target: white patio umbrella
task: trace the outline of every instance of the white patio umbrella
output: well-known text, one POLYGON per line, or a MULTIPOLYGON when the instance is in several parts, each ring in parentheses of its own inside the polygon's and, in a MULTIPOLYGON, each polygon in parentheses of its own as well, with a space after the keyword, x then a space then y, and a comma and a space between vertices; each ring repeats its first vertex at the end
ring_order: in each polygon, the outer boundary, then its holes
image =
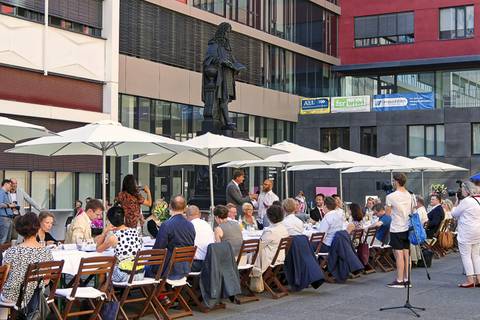
POLYGON ((22 140, 40 137, 54 135, 54 134, 42 126, 32 124, 0 116, 0 143, 15 143, 22 140))
POLYGON ((102 197, 105 204, 106 202, 106 156, 124 156, 140 154, 145 154, 151 152, 163 153, 171 156, 187 149, 182 143, 172 139, 157 135, 152 134, 122 126, 119 122, 109 120, 105 120, 86 125, 81 127, 60 132, 55 136, 44 137, 18 144, 12 149, 5 152, 33 154, 47 156, 78 155, 97 155, 102 156, 102 197))
POLYGON ((339 172, 339 190, 340 196, 343 200, 343 173, 345 173, 344 169, 358 167, 377 166, 381 167, 388 166, 392 166, 393 164, 386 160, 366 155, 352 151, 344 149, 340 147, 336 149, 325 153, 329 156, 339 159, 344 159, 344 162, 336 163, 328 165, 322 165, 318 166, 310 165, 304 165, 294 166, 288 169, 290 171, 304 171, 308 170, 331 169, 337 169, 339 172))
POLYGON ((420 170, 421 174, 422 188, 422 194, 425 195, 424 180, 424 171, 433 172, 439 172, 462 171, 469 171, 468 169, 461 167, 438 161, 425 157, 417 157, 412 160, 420 163, 419 166, 423 166, 425 168, 420 170))
POLYGON ((159 154, 149 154, 135 159, 134 162, 149 163, 158 166, 193 165, 208 165, 209 170, 210 203, 212 209, 214 206, 213 182, 212 165, 214 164, 228 162, 236 159, 253 160, 264 159, 270 156, 277 154, 285 153, 285 151, 276 149, 249 141, 237 139, 211 133, 207 133, 184 142, 183 145, 190 149, 181 153, 175 155, 159 154))
POLYGON ((219 167, 232 167, 236 168, 255 167, 280 167, 284 170, 285 176, 285 194, 287 198, 289 196, 288 187, 288 172, 286 168, 297 165, 325 165, 346 161, 341 159, 338 159, 325 153, 298 145, 287 141, 285 141, 272 145, 272 148, 283 150, 288 153, 274 155, 263 160, 237 161, 232 161, 219 167))

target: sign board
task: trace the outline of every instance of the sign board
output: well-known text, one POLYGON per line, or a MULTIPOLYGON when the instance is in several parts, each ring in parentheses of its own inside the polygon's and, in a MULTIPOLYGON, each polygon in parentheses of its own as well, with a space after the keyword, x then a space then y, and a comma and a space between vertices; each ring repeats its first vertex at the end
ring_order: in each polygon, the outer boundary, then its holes
POLYGON ((435 98, 433 92, 427 93, 401 93, 393 94, 375 95, 373 98, 373 110, 381 112, 388 111, 418 110, 427 109, 435 109, 435 98))
POLYGON ((330 111, 330 98, 303 98, 302 97, 301 102, 300 114, 304 115, 309 114, 322 114, 329 113, 330 111))
POLYGON ((331 113, 357 112, 370 112, 370 96, 358 96, 336 97, 331 98, 331 113))
POLYGON ((326 196, 330 196, 334 194, 337 194, 337 187, 321 187, 317 186, 315 189, 315 194, 317 194, 321 193, 325 195, 326 196))

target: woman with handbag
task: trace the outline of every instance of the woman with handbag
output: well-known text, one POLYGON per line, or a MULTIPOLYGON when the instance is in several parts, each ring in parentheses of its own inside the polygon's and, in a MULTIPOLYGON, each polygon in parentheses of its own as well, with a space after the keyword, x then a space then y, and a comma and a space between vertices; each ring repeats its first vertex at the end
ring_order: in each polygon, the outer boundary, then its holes
MULTIPOLYGON (((142 247, 142 238, 140 237, 136 228, 130 228, 125 225, 125 214, 123 208, 118 206, 114 206, 108 210, 107 215, 108 223, 101 235, 96 238, 97 244, 97 252, 102 252, 110 248, 114 248, 114 253, 117 260, 112 276, 112 282, 127 282, 132 270, 135 257, 138 251, 140 251, 142 247)), ((137 270, 139 272, 135 275, 134 280, 142 280, 144 277, 144 268, 137 270)))
POLYGON ((472 288, 480 285, 480 187, 468 181, 462 184, 461 188, 464 199, 460 201, 457 198, 456 207, 452 212, 452 216, 458 220, 457 231, 457 239, 462 261, 467 279, 464 283, 457 285, 462 288, 472 288))

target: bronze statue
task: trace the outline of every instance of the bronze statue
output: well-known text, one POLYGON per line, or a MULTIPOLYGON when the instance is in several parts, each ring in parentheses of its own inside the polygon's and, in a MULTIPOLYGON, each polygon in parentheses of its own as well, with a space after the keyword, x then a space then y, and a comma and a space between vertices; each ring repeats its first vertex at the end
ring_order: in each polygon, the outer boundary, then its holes
POLYGON ((245 69, 245 66, 237 62, 234 57, 230 46, 229 37, 231 30, 231 24, 224 22, 219 25, 213 38, 209 41, 207 50, 203 65, 202 94, 202 100, 205 104, 204 115, 205 120, 213 120, 217 129, 226 130, 236 130, 235 124, 231 122, 228 113, 228 103, 236 99, 235 84, 235 79, 241 70, 245 69))

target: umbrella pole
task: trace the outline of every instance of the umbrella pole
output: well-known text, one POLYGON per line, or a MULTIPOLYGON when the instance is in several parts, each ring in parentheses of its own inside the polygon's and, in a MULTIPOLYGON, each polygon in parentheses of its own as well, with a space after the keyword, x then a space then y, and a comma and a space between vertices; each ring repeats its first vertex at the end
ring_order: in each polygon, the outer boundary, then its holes
POLYGON ((341 197, 342 201, 344 201, 343 196, 343 178, 342 169, 339 169, 339 187, 340 191, 339 189, 340 199, 341 197))
POLYGON ((213 216, 214 202, 213 183, 213 175, 211 150, 209 148, 208 152, 209 172, 209 177, 210 197, 210 212, 209 221, 213 227, 213 216))
POLYGON ((421 170, 421 175, 422 191, 422 197, 426 196, 425 195, 424 177, 424 170, 421 170))
POLYGON ((284 165, 285 175, 285 198, 286 200, 289 196, 289 191, 288 176, 287 165, 284 165))
MULTIPOLYGON (((106 208, 107 204, 106 206, 106 151, 104 150, 102 150, 102 198, 104 207, 106 208)), ((104 213, 103 217, 103 221, 105 226, 106 219, 106 216, 104 213)))

